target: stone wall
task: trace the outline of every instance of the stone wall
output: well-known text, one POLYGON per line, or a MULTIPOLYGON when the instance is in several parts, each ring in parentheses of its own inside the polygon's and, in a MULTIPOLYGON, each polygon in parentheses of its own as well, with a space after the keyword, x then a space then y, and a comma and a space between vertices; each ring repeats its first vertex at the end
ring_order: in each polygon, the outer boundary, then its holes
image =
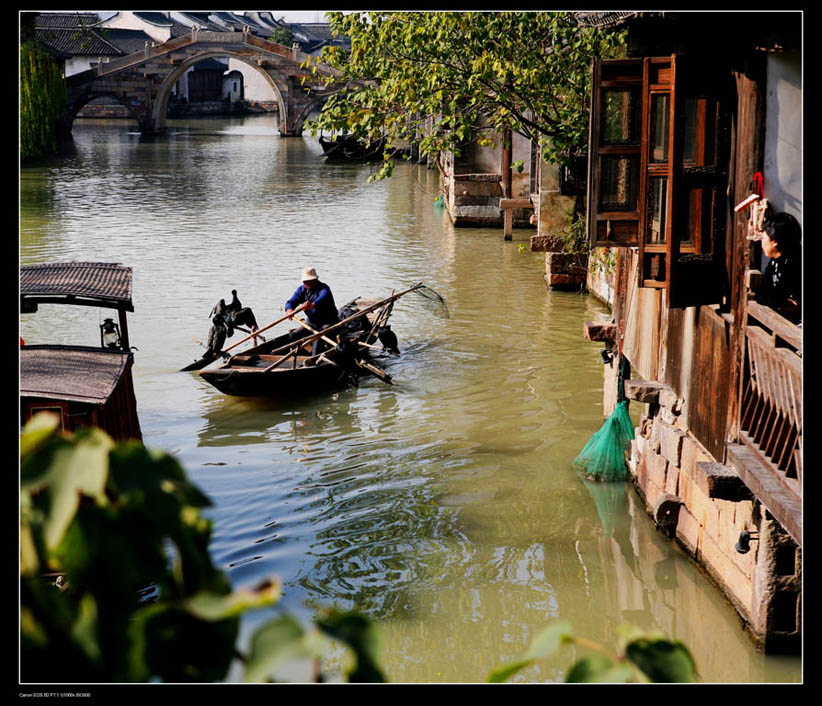
POLYGON ((613 306, 616 266, 617 248, 598 247, 592 249, 589 255, 588 271, 586 277, 586 286, 589 292, 598 299, 609 306, 613 306))
POLYGON ((648 404, 631 444, 628 466, 637 491, 658 528, 678 543, 714 580, 735 608, 759 648, 769 652, 798 652, 801 644, 801 550, 751 493, 732 468, 718 463, 696 440, 683 422, 685 401, 680 399, 663 383, 630 380, 625 385, 627 398, 648 404), (754 533, 748 553, 740 553, 735 547, 743 532, 754 533))
POLYGON ((469 174, 452 174, 442 173, 441 180, 448 212, 455 226, 484 227, 502 226, 502 218, 499 203, 502 194, 500 174, 473 173, 469 174))

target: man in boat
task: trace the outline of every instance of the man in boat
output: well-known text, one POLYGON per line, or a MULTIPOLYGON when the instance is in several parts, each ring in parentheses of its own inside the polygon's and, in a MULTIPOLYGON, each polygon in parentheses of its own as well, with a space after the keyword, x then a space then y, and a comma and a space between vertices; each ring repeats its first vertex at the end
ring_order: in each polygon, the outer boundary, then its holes
MULTIPOLYGON (((330 287, 326 284, 320 281, 314 267, 308 267, 302 273, 302 282, 285 305, 286 314, 291 314, 299 306, 305 302, 306 323, 315 331, 320 331, 339 322, 338 313, 330 287)), ((290 331, 291 340, 295 341, 310 335, 310 331, 301 327, 290 331)), ((327 345, 319 338, 313 342, 312 355, 315 355, 327 345)))

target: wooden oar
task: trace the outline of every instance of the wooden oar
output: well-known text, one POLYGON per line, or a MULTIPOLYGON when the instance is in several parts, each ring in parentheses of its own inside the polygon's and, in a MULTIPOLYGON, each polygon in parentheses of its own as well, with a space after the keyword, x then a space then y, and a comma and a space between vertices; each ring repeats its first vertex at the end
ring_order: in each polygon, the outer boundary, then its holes
POLYGON ((378 366, 372 363, 357 359, 355 362, 361 368, 366 370, 384 382, 392 386, 395 384, 392 379, 392 377, 378 366))
POLYGON ((305 302, 294 310, 277 320, 263 327, 258 329, 249 335, 233 344, 224 350, 223 353, 227 353, 228 351, 257 336, 262 332, 294 316, 305 308, 309 302, 305 302))

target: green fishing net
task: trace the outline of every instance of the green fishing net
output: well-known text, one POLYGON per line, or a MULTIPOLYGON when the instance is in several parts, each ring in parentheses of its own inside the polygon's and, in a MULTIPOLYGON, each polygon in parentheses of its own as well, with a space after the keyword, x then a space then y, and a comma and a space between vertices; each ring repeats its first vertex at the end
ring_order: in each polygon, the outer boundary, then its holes
POLYGON ((619 371, 617 393, 618 402, 615 409, 602 426, 591 438, 575 459, 574 465, 588 480, 605 481, 623 481, 628 479, 628 470, 625 457, 631 441, 634 437, 634 427, 628 411, 629 402, 624 396, 624 378, 631 373, 628 361, 621 354, 618 359, 619 371))
POLYGON ((617 404, 615 409, 602 426, 590 439, 574 461, 574 465, 587 479, 602 481, 622 481, 627 479, 628 473, 625 457, 630 442, 634 437, 634 427, 628 411, 628 400, 623 400, 617 404))

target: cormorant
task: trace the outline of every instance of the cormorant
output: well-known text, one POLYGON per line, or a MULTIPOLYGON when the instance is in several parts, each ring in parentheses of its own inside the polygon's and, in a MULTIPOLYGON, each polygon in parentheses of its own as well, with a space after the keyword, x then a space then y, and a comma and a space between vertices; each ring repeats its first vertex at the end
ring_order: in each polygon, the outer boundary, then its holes
POLYGON ((390 326, 383 326, 378 331, 378 337, 383 346, 384 349, 394 354, 399 355, 400 352, 398 348, 398 340, 396 334, 392 331, 390 326))

